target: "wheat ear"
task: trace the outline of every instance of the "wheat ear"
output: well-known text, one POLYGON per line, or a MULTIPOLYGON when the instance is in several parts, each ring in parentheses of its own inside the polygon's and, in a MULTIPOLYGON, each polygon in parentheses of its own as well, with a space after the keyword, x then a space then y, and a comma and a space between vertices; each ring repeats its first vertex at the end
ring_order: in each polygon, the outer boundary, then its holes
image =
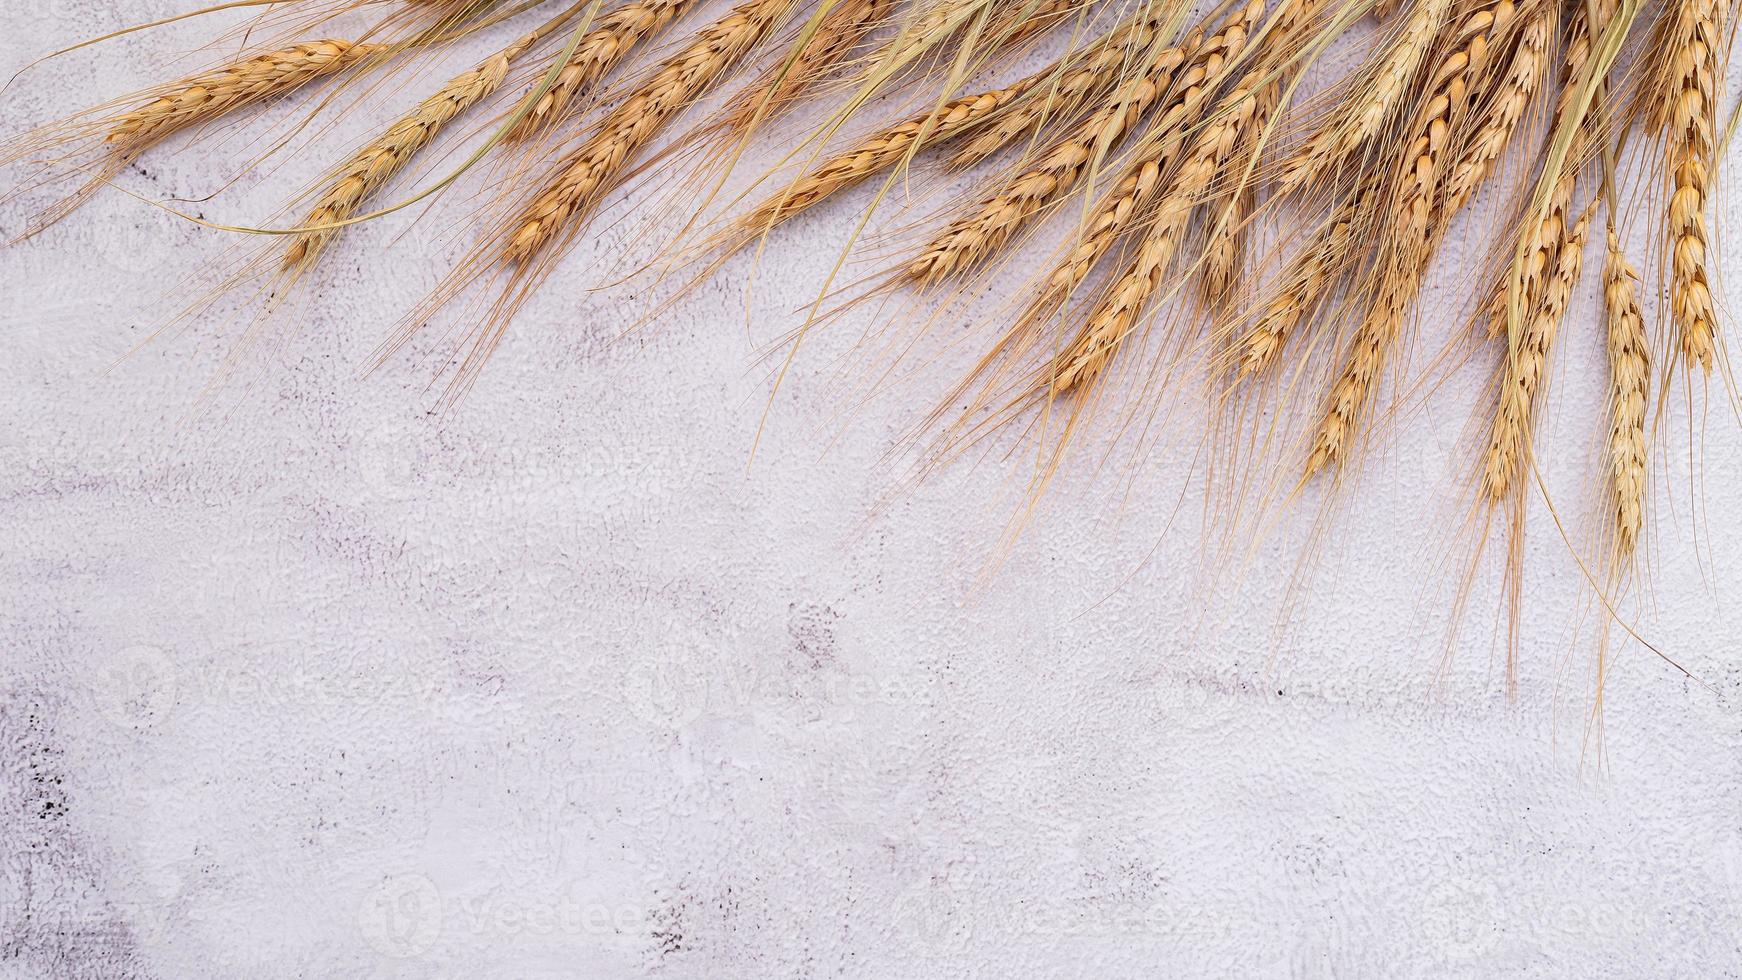
POLYGON ((1649 345, 1635 287, 1639 275, 1625 260, 1616 232, 1609 230, 1604 275, 1604 294, 1607 329, 1607 352, 1611 372, 1610 427, 1608 438, 1609 473, 1618 549, 1623 558, 1634 553, 1642 527, 1646 473, 1646 444, 1645 421, 1649 391, 1649 345))
POLYGON ((1544 286, 1542 300, 1506 360, 1482 478, 1483 491, 1491 501, 1499 501, 1512 489, 1520 461, 1525 457, 1535 410, 1546 371, 1548 355, 1581 270, 1590 217, 1589 210, 1574 225, 1559 250, 1555 267, 1544 286))
POLYGON ((1264 87, 1257 97, 1249 130, 1240 136, 1240 151, 1230 155, 1229 159, 1241 165, 1228 174, 1236 183, 1199 207, 1208 222, 1205 250, 1200 277, 1200 292, 1207 308, 1213 311, 1233 295, 1236 279, 1244 258, 1248 224, 1257 203, 1256 182, 1244 169, 1245 164, 1255 164, 1260 148, 1259 135, 1276 111, 1281 99, 1281 85, 1274 81, 1264 87))
POLYGON ((1130 67, 1135 56, 1151 49, 1157 33, 1170 18, 1163 14, 1172 8, 1156 3, 1133 22, 1119 27, 1060 61, 1056 74, 1037 87, 1034 94, 1003 113, 968 140, 951 156, 950 167, 962 170, 979 163, 1050 120, 1068 118, 1074 109, 1108 92, 1117 85, 1123 71, 1130 67))
POLYGON ((1406 23, 1370 69, 1359 76, 1362 84, 1351 92, 1319 129, 1281 166, 1278 176, 1279 191, 1285 193, 1341 162, 1358 149, 1365 140, 1377 133, 1410 89, 1410 84, 1452 7, 1451 0, 1423 0, 1414 7, 1406 23))
POLYGON ((794 0, 748 0, 699 33, 693 42, 665 62, 643 85, 602 119, 588 140, 562 160, 552 181, 524 208, 504 246, 503 260, 523 263, 541 252, 559 233, 586 217, 610 188, 627 160, 656 134, 666 121, 704 92, 781 22, 794 7, 794 0))
POLYGON ((1262 108, 1262 94, 1239 86, 1229 94, 1186 153, 1129 268, 1094 309, 1079 334, 1058 359, 1051 375, 1052 396, 1058 397, 1097 379, 1136 325, 1145 305, 1159 288, 1177 252, 1191 212, 1240 143, 1243 134, 1262 108))
POLYGON ((895 0, 843 0, 823 17, 814 30, 791 55, 771 64, 750 84, 734 95, 721 116, 721 128, 740 133, 749 127, 759 114, 766 116, 777 113, 838 67, 871 30, 895 9, 895 0))
MULTIPOLYGON (((1021 319, 1029 323, 1057 308, 1083 282, 1098 262, 1169 186, 1163 178, 1172 167, 1199 111, 1227 78, 1243 53, 1247 32, 1224 33, 1202 44, 1187 43, 1194 51, 1192 62, 1177 80, 1174 89, 1153 120, 1113 186, 1096 203, 1094 214, 1080 231, 1066 255, 1055 266, 1021 319)), ((1287 0, 1273 15, 1273 24, 1266 34, 1270 44, 1278 44, 1313 13, 1317 0, 1287 0)), ((1249 77, 1262 77, 1266 72, 1255 67, 1249 77)))
POLYGON ((934 110, 921 113, 860 140, 850 148, 826 159, 781 191, 772 195, 733 223, 723 246, 726 251, 734 250, 786 220, 828 198, 910 158, 922 141, 929 143, 942 142, 966 133, 996 117, 1000 110, 1014 104, 1040 80, 1044 72, 1007 87, 951 100, 934 110))
POLYGON ((1689 364, 1697 363, 1709 372, 1715 360, 1716 315, 1709 285, 1708 242, 1705 213, 1711 186, 1711 170, 1715 123, 1718 29, 1717 0, 1682 0, 1666 7, 1677 19, 1660 127, 1667 131, 1667 170, 1671 194, 1666 219, 1671 269, 1671 313, 1679 335, 1680 352, 1689 364))
POLYGON ((395 175, 449 123, 472 106, 492 95, 505 81, 514 60, 531 48, 539 35, 530 34, 453 79, 386 130, 380 137, 363 147, 338 169, 336 177, 301 223, 310 230, 293 237, 282 258, 282 269, 304 270, 313 265, 340 228, 336 226, 353 216, 361 204, 395 175))
POLYGON ((1517 12, 1510 0, 1502 0, 1490 7, 1471 12, 1459 26, 1456 46, 1438 61, 1411 132, 1411 140, 1395 172, 1399 190, 1392 213, 1388 254, 1380 266, 1380 280, 1373 306, 1354 335, 1342 373, 1333 385, 1326 411, 1315 433, 1306 468, 1308 477, 1343 459, 1358 420, 1365 407, 1419 285, 1436 230, 1435 202, 1452 147, 1452 126, 1470 101, 1469 83, 1486 69, 1490 40, 1508 29, 1517 12))
POLYGON ((1459 156, 1446 179, 1445 200, 1440 212, 1447 221, 1461 208, 1490 174, 1528 108, 1542 81, 1549 63, 1549 49, 1554 38, 1558 9, 1557 2, 1539 2, 1519 28, 1519 38, 1496 91, 1479 112, 1459 156))
POLYGON ((1280 285, 1265 305, 1257 320, 1239 343, 1242 375, 1257 375, 1270 366, 1293 330, 1297 327, 1307 311, 1318 307, 1348 260, 1352 258, 1357 222, 1372 204, 1373 196, 1370 192, 1362 195, 1352 195, 1339 205, 1309 244, 1293 257, 1279 280, 1280 285))
POLYGON ((115 153, 129 158, 179 131, 208 122, 242 106, 288 94, 308 82, 342 71, 371 55, 388 51, 389 44, 359 44, 337 38, 301 43, 262 54, 171 84, 162 96, 117 118, 104 140, 115 153))
POLYGON ((935 237, 908 266, 904 274, 910 281, 925 285, 968 269, 1001 247, 1024 223, 1072 189, 1098 159, 1104 158, 1168 87, 1170 74, 1185 61, 1186 51, 1179 45, 1148 53, 1142 73, 1118 86, 1107 102, 1046 151, 1036 163, 986 198, 970 213, 955 220, 935 237))
POLYGON ((697 0, 640 0, 618 8, 599 18, 596 26, 579 41, 548 90, 540 94, 536 90, 528 93, 520 108, 525 108, 525 113, 503 138, 510 143, 524 141, 548 129, 570 112, 577 95, 606 75, 637 47, 657 33, 694 4, 697 0))
MULTIPOLYGON (((1543 279, 1552 265, 1563 240, 1579 171, 1598 131, 1590 119, 1592 106, 1581 111, 1577 105, 1577 93, 1587 79, 1592 51, 1592 11, 1582 4, 1577 10, 1565 50, 1561 91, 1556 103, 1551 134, 1567 129, 1569 136, 1566 155, 1551 190, 1541 220, 1523 230, 1526 237, 1507 278, 1498 283, 1489 305, 1489 335, 1494 338, 1506 332, 1512 313, 1508 305, 1515 291, 1520 313, 1528 317, 1540 302, 1543 279)), ((1604 0, 1595 12, 1599 24, 1612 15, 1613 4, 1604 0)), ((1604 88, 1599 85, 1593 106, 1604 97, 1604 88)))

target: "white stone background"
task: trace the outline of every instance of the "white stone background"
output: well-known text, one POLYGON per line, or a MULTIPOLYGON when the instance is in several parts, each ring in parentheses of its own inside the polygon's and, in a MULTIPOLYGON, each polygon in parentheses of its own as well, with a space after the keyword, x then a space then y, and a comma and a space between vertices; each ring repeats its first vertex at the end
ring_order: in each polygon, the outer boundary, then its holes
MULTIPOLYGON (((1742 440, 1724 400, 1714 399, 1692 473, 1684 402, 1658 458, 1650 590, 1627 613, 1704 683, 1689 681, 1637 646, 1621 646, 1610 666, 1602 768, 1582 749, 1596 610, 1537 500, 1515 697, 1507 694, 1490 561, 1449 647, 1456 500, 1478 370, 1405 417, 1365 470, 1301 593, 1286 591, 1322 487, 1284 520, 1237 583, 1202 575, 1201 508, 1151 490, 1119 509, 1120 481, 1080 464, 1061 476, 1036 522, 995 575, 984 575, 1026 458, 953 466, 906 493, 883 455, 925 401, 916 394, 843 408, 830 374, 878 314, 863 308, 809 340, 750 453, 771 385, 755 358, 812 295, 865 196, 807 217, 769 247, 746 332, 741 293, 748 257, 644 330, 612 342, 660 290, 587 291, 635 232, 620 224, 587 241, 517 324, 469 400, 445 420, 430 417, 431 343, 363 378, 372 347, 457 255, 447 220, 401 214, 343 239, 282 350, 222 415, 183 422, 235 333, 213 315, 117 364, 232 241, 113 191, 50 232, 0 252, 0 406, 0 975, 8 978, 549 977, 1735 976, 1742 972, 1742 616, 1734 597, 1742 560, 1742 440)), ((212 31, 209 20, 128 38, 33 69, 2 95, 7 133, 163 78, 212 31)), ((1594 279, 1586 277, 1570 319, 1542 442, 1543 472, 1573 524, 1588 524, 1602 368, 1594 279)), ((185 4, 60 0, 0 8, 0 67, 185 4)), ((234 139, 149 159, 123 183, 151 197, 202 197, 249 149, 234 139)), ((331 158, 310 151, 198 208, 218 220, 256 220, 331 158)), ((346 120, 320 146, 349 146, 418 97, 406 90, 346 120)), ((1159 447, 1141 466, 1162 482, 1191 462, 1188 445, 1159 447)), ((1453 260, 1429 289, 1431 310, 1466 297, 1453 260)), ((923 395, 968 363, 958 350, 920 373, 923 395)), ((9 236, 40 197, 0 211, 9 236)))

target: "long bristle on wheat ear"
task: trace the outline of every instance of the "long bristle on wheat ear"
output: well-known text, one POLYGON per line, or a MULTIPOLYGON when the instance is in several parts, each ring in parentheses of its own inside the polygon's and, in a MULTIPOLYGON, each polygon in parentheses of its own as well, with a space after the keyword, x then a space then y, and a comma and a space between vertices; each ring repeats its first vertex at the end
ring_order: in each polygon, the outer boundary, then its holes
POLYGON ((295 44, 286 48, 260 54, 202 75, 191 77, 166 87, 164 94, 116 119, 104 139, 113 151, 130 157, 177 132, 208 122, 243 106, 289 94, 309 82, 342 71, 368 57, 388 51, 389 44, 360 44, 336 38, 295 44))
POLYGON ((658 133, 666 121, 697 98, 771 32, 795 8, 795 0, 749 0, 701 32, 691 44, 666 62, 638 89, 601 120, 588 140, 562 160, 549 184, 524 208, 502 250, 503 261, 518 264, 536 256, 557 237, 588 217, 603 195, 611 190, 626 161, 658 133))
POLYGON ((537 36, 528 36, 453 79, 390 127, 383 135, 363 147, 338 169, 338 175, 301 223, 311 230, 293 237, 280 263, 284 270, 307 270, 341 228, 335 226, 351 218, 364 201, 399 172, 454 119, 496 91, 505 81, 514 60, 534 44, 537 36))
POLYGON ((520 142, 542 133, 567 117, 573 109, 576 97, 626 59, 635 48, 652 37, 698 0, 641 0, 616 8, 604 16, 577 44, 548 90, 527 92, 524 114, 504 136, 508 142, 520 142))

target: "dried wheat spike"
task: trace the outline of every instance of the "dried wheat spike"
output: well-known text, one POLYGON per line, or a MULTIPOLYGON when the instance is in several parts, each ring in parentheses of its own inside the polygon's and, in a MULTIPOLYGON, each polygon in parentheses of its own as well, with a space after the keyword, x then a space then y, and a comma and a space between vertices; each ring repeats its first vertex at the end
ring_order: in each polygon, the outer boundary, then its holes
POLYGON ((1401 31, 1379 55, 1371 69, 1358 76, 1361 82, 1289 160, 1282 165, 1278 176, 1279 190, 1287 192, 1349 158, 1367 139, 1377 133, 1408 92, 1419 67, 1451 9, 1451 0, 1424 0, 1416 5, 1401 31))
POLYGON ((1244 257, 1247 235, 1246 226, 1256 205, 1256 177, 1246 174, 1247 165, 1253 163, 1260 149, 1259 136, 1277 110, 1281 97, 1281 86, 1274 80, 1259 92, 1248 129, 1239 135, 1239 151, 1228 155, 1229 172, 1224 175, 1231 184, 1199 207, 1207 225, 1207 239, 1200 280, 1200 293, 1208 309, 1214 311, 1234 294, 1235 283, 1244 257))
POLYGON ((1624 558, 1634 553, 1642 527, 1646 474, 1646 444, 1645 420, 1649 390, 1649 345, 1635 287, 1639 275, 1626 261, 1616 234, 1611 228, 1608 234, 1604 297, 1607 327, 1607 352, 1611 371, 1610 420, 1608 451, 1611 489, 1619 554, 1624 558))
MULTIPOLYGON (((1176 160, 1183 140, 1192 133, 1191 125, 1206 102, 1226 80, 1244 49, 1245 32, 1220 35, 1206 43, 1186 42, 1193 50, 1193 61, 1179 77, 1162 108, 1155 115, 1113 187, 1096 202, 1095 212, 1078 234, 1068 253, 1054 268, 1020 320, 1030 323, 1053 311, 1083 282, 1098 262, 1169 186, 1163 179, 1176 160)), ((1275 11, 1266 37, 1284 51, 1280 38, 1289 38, 1295 28, 1311 19, 1319 0, 1288 0, 1275 11)), ((1261 64, 1247 72, 1248 79, 1262 78, 1270 68, 1261 64)))
POLYGON ((992 254, 1032 217, 1073 188, 1097 159, 1105 158, 1168 87, 1171 73, 1185 61, 1186 53, 1180 45, 1147 54, 1143 72, 1116 87, 1109 100, 1045 152, 1035 164, 982 201, 972 212, 955 220, 924 248, 905 270, 907 279, 924 286, 965 270, 992 254))
MULTIPOLYGON (((1577 94, 1586 77, 1592 51, 1591 15, 1583 4, 1575 12, 1565 50, 1560 91, 1549 133, 1553 134, 1565 126, 1572 127, 1566 156, 1540 221, 1525 233, 1529 236, 1508 277, 1499 281, 1487 307, 1490 337, 1504 334, 1510 319, 1508 288, 1515 288, 1519 311, 1528 316, 1540 302, 1543 281, 1565 232, 1578 175, 1597 133, 1588 106, 1578 118, 1577 94)), ((1602 0, 1596 5, 1598 21, 1612 15, 1613 2, 1602 0)), ((1606 89, 1599 85, 1593 106, 1602 100, 1606 89)))
POLYGON ((1340 205, 1310 243, 1292 259, 1280 279, 1281 286, 1265 306, 1257 321, 1240 341, 1242 375, 1256 375, 1267 369, 1308 310, 1315 308, 1332 285, 1346 262, 1353 257, 1353 247, 1358 218, 1372 206, 1373 196, 1370 192, 1350 197, 1340 205))
POLYGON ((1580 274, 1590 220, 1589 209, 1572 228, 1558 250, 1556 267, 1545 286, 1540 307, 1526 324, 1517 344, 1509 353, 1502 374, 1499 401, 1491 431, 1482 480, 1483 491, 1490 501, 1499 501, 1512 489, 1521 460, 1526 454, 1536 406, 1547 367, 1547 357, 1580 274))
POLYGON ((1557 10, 1555 3, 1540 2, 1519 27, 1519 39, 1497 90, 1477 116, 1474 127, 1447 178, 1442 216, 1447 220, 1466 204, 1475 191, 1489 175, 1515 132, 1542 81, 1549 62, 1549 49, 1554 39, 1557 10))
POLYGON ((1034 95, 1002 113, 951 156, 950 167, 964 170, 982 161, 1052 119, 1068 118, 1074 109, 1110 91, 1140 54, 1151 49, 1158 32, 1170 18, 1163 5, 1155 5, 1134 21, 1121 26, 1060 61, 1057 72, 1035 91, 1034 95))
POLYGON ((119 117, 106 135, 106 143, 120 154, 131 157, 179 131, 212 120, 242 106, 287 94, 310 81, 342 71, 367 57, 387 51, 388 44, 357 44, 337 38, 303 43, 261 54, 170 85, 163 96, 119 117))
POLYGON ((952 100, 934 112, 924 112, 857 142, 853 147, 826 160, 780 192, 773 195, 736 222, 726 247, 734 249, 791 217, 810 208, 825 199, 907 159, 921 139, 938 143, 963 133, 1019 98, 1033 82, 1032 78, 1009 87, 952 100))
POLYGON ((1436 232, 1443 231, 1444 221, 1437 221, 1435 204, 1451 150, 1452 124, 1470 104, 1469 82, 1484 73, 1492 40, 1505 32, 1516 15, 1516 7, 1506 0, 1468 14, 1458 28, 1456 45, 1439 60, 1411 130, 1411 140, 1395 170, 1397 188, 1379 286, 1372 308, 1356 332, 1342 373, 1333 386, 1325 413, 1315 433, 1306 468, 1308 477, 1343 459, 1354 431, 1420 283, 1436 232))
POLYGON ((1053 398, 1094 382, 1134 329, 1148 301, 1160 287, 1180 245, 1191 213, 1231 156, 1262 107, 1262 96, 1248 88, 1238 87, 1227 96, 1185 154, 1127 271, 1107 292, 1070 346, 1060 355, 1052 370, 1050 382, 1053 398))
POLYGON ((693 42, 665 62, 648 81, 602 119, 591 137, 563 159, 552 182, 525 207, 503 248, 503 261, 519 264, 536 256, 560 233, 588 215, 606 193, 630 156, 652 139, 666 121, 697 98, 774 29, 794 7, 794 0, 748 0, 699 33, 693 42))
MULTIPOLYGON (((639 0, 616 9, 599 19, 596 26, 579 41, 549 89, 534 100, 523 115, 504 137, 509 142, 524 141, 546 130, 568 114, 577 95, 607 74, 637 47, 695 4, 696 0, 639 0)), ((526 95, 530 101, 536 93, 536 89, 526 95)))
POLYGON ((1709 283, 1708 242, 1705 214, 1710 193, 1715 127, 1719 4, 1714 0, 1683 0, 1666 6, 1666 16, 1675 16, 1658 128, 1666 133, 1668 180, 1671 192, 1666 220, 1671 270, 1671 313, 1679 335, 1680 352, 1689 364, 1697 363, 1709 373, 1715 359, 1716 316, 1709 283))
POLYGON ((303 270, 312 266, 331 239, 341 230, 335 226, 354 216, 360 204, 392 178, 453 119, 492 94, 504 83, 514 60, 535 44, 536 35, 529 35, 447 82, 441 89, 387 129, 380 137, 366 145, 338 169, 336 178, 301 223, 312 230, 294 236, 283 257, 281 268, 303 270))
POLYGON ((749 126, 759 113, 767 116, 777 113, 834 70, 857 47, 867 34, 896 8, 896 0, 843 0, 826 14, 800 48, 768 66, 759 77, 735 95, 722 114, 722 124, 727 130, 740 131, 749 126))

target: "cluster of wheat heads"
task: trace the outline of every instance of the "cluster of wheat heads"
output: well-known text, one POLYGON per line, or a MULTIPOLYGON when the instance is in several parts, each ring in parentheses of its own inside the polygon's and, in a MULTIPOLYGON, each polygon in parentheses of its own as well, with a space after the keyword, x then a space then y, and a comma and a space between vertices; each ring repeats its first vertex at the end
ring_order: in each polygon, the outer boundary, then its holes
POLYGON ((1011 429, 1041 446, 1031 488, 1037 497, 1086 425, 1127 426, 1175 394, 1209 395, 1219 456, 1242 501, 1219 516, 1242 530, 1317 482, 1337 487, 1399 405, 1424 282, 1448 239, 1490 243, 1473 267, 1451 270, 1472 302, 1435 365, 1492 365, 1469 472, 1472 527, 1505 527, 1513 579, 1549 371, 1566 330, 1593 329, 1608 347, 1599 555, 1582 566, 1607 608, 1643 545, 1655 427, 1666 406, 1731 391, 1717 309, 1710 210, 1731 120, 1719 107, 1738 6, 1731 0, 284 0, 224 6, 226 61, 16 138, 0 153, 25 173, 14 194, 63 188, 23 235, 58 222, 147 153, 198 142, 251 107, 303 95, 312 115, 402 97, 408 78, 458 44, 497 45, 482 61, 433 85, 376 137, 343 153, 270 224, 223 227, 263 237, 265 251, 224 284, 253 283, 266 302, 250 333, 282 334, 272 310, 350 226, 435 197, 472 171, 475 242, 430 298, 386 333, 384 358, 444 315, 458 328, 443 406, 467 391, 534 290, 571 288, 583 269, 552 278, 564 255, 637 180, 683 168, 691 207, 650 276, 683 267, 692 284, 719 273, 736 252, 765 246, 789 220, 860 184, 856 229, 876 207, 911 209, 912 250, 855 283, 818 282, 816 303, 783 341, 789 348, 847 304, 906 295, 918 309, 950 306, 995 281, 1010 302, 966 341, 980 347, 923 427, 934 436, 921 471, 1011 429), (406 172, 443 137, 473 141, 463 164, 419 187, 406 172), (760 139, 782 160, 743 189, 721 194, 728 177, 760 139), (1590 270, 1605 311, 1597 323, 1562 323, 1590 270), (965 190, 927 213, 905 192, 919 176, 965 190), (1625 255, 1634 221, 1652 223, 1656 245, 1625 255))

